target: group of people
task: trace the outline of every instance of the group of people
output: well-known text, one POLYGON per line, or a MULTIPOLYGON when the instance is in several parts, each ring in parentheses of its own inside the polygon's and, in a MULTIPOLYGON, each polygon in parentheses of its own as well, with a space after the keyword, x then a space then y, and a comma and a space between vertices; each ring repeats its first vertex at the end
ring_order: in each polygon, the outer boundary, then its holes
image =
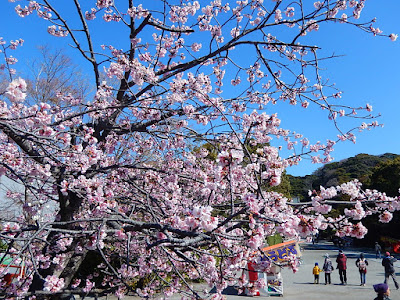
MULTIPOLYGON (((387 282, 391 276, 395 285, 396 289, 399 289, 399 285, 396 279, 395 271, 393 263, 397 261, 389 252, 386 252, 384 257, 382 260, 382 265, 384 268, 385 278, 384 283, 380 284, 374 285, 374 289, 377 293, 377 297, 375 300, 388 299, 390 292, 387 282)), ((325 284, 331 284, 331 274, 334 269, 332 260, 330 259, 329 254, 325 254, 325 258, 324 263, 321 270, 317 262, 313 268, 314 283, 319 285, 319 276, 322 271, 325 275, 325 284)), ((339 275, 341 284, 346 285, 347 283, 347 258, 343 251, 339 249, 339 253, 336 259, 337 267, 339 271, 339 275)), ((368 262, 363 253, 362 252, 357 259, 355 263, 359 271, 360 277, 361 286, 365 286, 366 282, 366 277, 368 262)), ((378 252, 377 255, 378 258, 378 252)))
MULTIPOLYGON (((322 269, 320 269, 318 263, 316 263, 313 269, 314 279, 314 283, 319 284, 319 274, 324 271, 325 277, 325 284, 331 284, 331 274, 334 269, 333 263, 330 258, 328 253, 326 253, 324 263, 322 269)), ((343 251, 339 249, 339 254, 336 259, 337 267, 339 273, 340 279, 342 284, 347 284, 347 258, 343 251)), ((365 263, 368 264, 363 254, 361 254, 364 259, 365 263)), ((360 263, 359 258, 355 264, 360 263)), ((365 273, 364 275, 364 285, 365 283, 365 273)))

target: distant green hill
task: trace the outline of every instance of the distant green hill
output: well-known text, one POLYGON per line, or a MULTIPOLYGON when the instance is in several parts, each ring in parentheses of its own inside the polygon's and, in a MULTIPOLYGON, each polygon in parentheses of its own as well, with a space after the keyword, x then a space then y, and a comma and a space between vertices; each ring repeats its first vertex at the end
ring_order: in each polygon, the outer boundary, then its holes
POLYGON ((287 175, 290 183, 290 195, 294 198, 298 198, 302 201, 307 200, 309 190, 317 189, 321 186, 325 187, 336 186, 354 179, 358 179, 362 182, 364 186, 370 186, 374 168, 384 163, 400 157, 400 155, 390 153, 386 153, 382 155, 359 154, 354 157, 351 157, 340 161, 327 164, 318 169, 310 175, 304 176, 297 176, 287 175))
MULTIPOLYGON (((375 189, 385 193, 389 196, 395 196, 399 194, 400 182, 400 155, 389 153, 377 156, 365 154, 361 154, 350 158, 324 165, 311 174, 303 177, 287 175, 288 179, 290 183, 289 192, 292 198, 297 198, 301 201, 309 201, 308 190, 319 190, 320 186, 327 187, 339 185, 354 179, 359 179, 363 184, 363 188, 375 189)), ((362 223, 368 228, 368 233, 363 240, 355 240, 354 242, 358 245, 368 246, 372 247, 376 241, 379 241, 382 236, 388 236, 400 239, 400 211, 395 211, 391 222, 387 224, 380 223, 377 215, 368 216, 362 223)), ((332 212, 334 214, 344 208, 337 204, 332 212)))

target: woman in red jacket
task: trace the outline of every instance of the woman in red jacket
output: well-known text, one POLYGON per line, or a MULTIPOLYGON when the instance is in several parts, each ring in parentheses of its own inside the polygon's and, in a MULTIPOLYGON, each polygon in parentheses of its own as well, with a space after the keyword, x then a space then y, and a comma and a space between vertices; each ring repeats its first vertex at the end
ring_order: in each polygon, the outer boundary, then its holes
POLYGON ((339 255, 338 255, 336 260, 337 264, 337 268, 339 271, 339 273, 341 284, 347 285, 347 276, 346 272, 347 266, 347 258, 345 254, 344 254, 342 250, 339 250, 339 255))

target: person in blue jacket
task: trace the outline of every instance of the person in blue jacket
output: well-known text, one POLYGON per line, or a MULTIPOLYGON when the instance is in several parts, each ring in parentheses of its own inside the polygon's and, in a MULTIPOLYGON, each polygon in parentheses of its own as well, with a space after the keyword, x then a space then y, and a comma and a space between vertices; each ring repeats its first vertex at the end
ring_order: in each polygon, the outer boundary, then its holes
POLYGON ((384 283, 387 284, 389 277, 391 276, 394 282, 396 289, 399 289, 399 285, 396 279, 394 264, 397 260, 397 259, 390 255, 390 252, 386 252, 385 255, 385 256, 382 261, 382 266, 384 266, 385 279, 384 283))

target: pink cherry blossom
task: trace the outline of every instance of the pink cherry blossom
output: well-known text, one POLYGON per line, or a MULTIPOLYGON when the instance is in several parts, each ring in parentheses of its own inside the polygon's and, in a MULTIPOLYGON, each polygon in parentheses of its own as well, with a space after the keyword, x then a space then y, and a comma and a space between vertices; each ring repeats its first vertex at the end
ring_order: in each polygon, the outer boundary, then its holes
POLYGON ((94 287, 95 285, 96 284, 88 279, 86 279, 86 284, 84 288, 83 289, 84 292, 86 293, 90 292, 94 287))
POLYGON ((11 101, 16 102, 24 101, 26 97, 26 93, 27 85, 24 79, 19 78, 14 80, 13 80, 8 86, 6 90, 6 96, 8 96, 11 101))
POLYGON ((392 41, 396 41, 398 36, 399 35, 393 33, 389 35, 389 37, 391 40, 392 41))
POLYGON ((388 211, 384 211, 379 217, 379 221, 383 223, 387 223, 391 221, 393 217, 393 214, 388 211))
POLYGON ((60 26, 57 27, 56 25, 50 25, 47 30, 49 34, 50 34, 56 37, 65 37, 70 33, 66 29, 60 26))
POLYGON ((57 292, 63 289, 64 287, 64 280, 63 278, 59 278, 55 275, 50 275, 45 278, 44 289, 46 291, 53 292, 51 293, 57 292))

